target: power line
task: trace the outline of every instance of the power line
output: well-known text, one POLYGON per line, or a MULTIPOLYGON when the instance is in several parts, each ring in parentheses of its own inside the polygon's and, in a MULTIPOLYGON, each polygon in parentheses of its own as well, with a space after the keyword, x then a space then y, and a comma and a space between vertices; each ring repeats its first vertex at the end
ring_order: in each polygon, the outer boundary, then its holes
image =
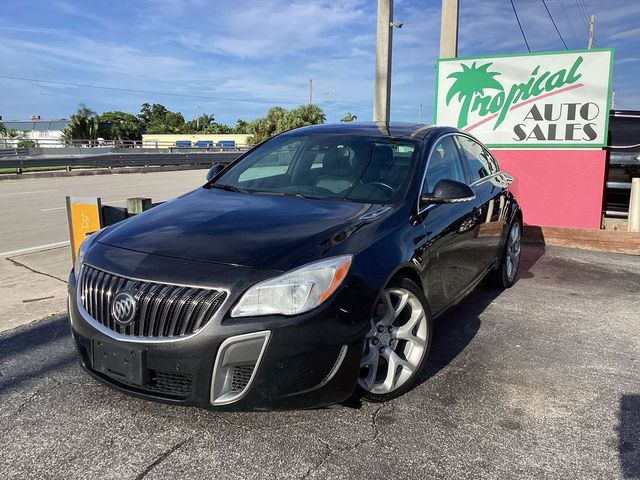
POLYGON ((552 23, 562 42, 566 50, 568 50, 567 44, 566 43, 559 30, 547 5, 545 0, 541 0, 547 12, 552 23))
POLYGON ((586 14, 586 7, 584 11, 582 9, 584 6, 584 4, 581 4, 579 0, 576 0, 576 5, 577 5, 580 16, 584 24, 587 31, 589 30, 588 21, 588 11, 586 14))
POLYGON ((168 92, 140 90, 85 84, 46 80, 4 75, 0 75, 0 78, 46 84, 60 85, 87 88, 106 90, 113 91, 159 95, 208 100, 223 101, 266 104, 286 104, 297 105, 297 102, 273 100, 245 99, 222 97, 215 97, 199 95, 184 94, 168 92))
POLYGON ((579 40, 573 27, 573 24, 569 18, 566 7, 564 3, 564 0, 559 0, 563 13, 563 15, 571 31, 573 38, 577 41, 575 42, 579 42, 579 40))
POLYGON ((531 49, 530 48, 525 34, 519 19, 513 0, 510 0, 511 5, 516 19, 522 35, 526 46, 529 53, 531 53, 531 49))

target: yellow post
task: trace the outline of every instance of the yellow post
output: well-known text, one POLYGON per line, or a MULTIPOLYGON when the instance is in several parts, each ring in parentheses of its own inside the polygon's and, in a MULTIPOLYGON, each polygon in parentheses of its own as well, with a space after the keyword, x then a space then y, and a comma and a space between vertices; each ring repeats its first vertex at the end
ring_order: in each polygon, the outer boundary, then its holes
POLYGON ((66 196, 66 202, 72 258, 74 264, 80 245, 86 236, 97 231, 102 227, 101 212, 101 199, 92 197, 72 197, 66 196))

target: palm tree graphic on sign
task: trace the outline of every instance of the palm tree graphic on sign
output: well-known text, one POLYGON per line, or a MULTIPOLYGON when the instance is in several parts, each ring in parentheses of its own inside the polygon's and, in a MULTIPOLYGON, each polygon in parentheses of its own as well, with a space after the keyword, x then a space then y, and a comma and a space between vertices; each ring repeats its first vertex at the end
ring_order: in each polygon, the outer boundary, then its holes
POLYGON ((470 67, 461 63, 462 71, 452 73, 446 78, 453 78, 455 80, 448 92, 446 98, 447 106, 457 93, 457 98, 461 105, 457 127, 462 128, 468 125, 468 116, 474 96, 478 94, 484 95, 484 89, 490 89, 503 90, 503 87, 494 77, 502 74, 495 72, 487 72, 492 63, 487 63, 476 68, 476 61, 470 67))

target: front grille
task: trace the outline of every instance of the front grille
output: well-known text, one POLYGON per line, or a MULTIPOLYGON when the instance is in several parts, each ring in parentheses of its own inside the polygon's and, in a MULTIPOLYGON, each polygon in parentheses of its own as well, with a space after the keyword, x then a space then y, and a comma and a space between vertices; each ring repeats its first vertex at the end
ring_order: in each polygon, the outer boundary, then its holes
POLYGON ((104 326, 117 333, 128 336, 151 337, 178 337, 194 333, 207 324, 226 298, 226 293, 222 291, 162 284, 128 279, 85 265, 80 283, 80 292, 82 304, 91 317, 104 326), (125 290, 134 297, 136 306, 135 315, 129 324, 122 325, 116 321, 112 313, 112 306, 115 295, 125 290))
POLYGON ((254 369, 254 365, 248 365, 246 366, 237 366, 233 367, 233 371, 231 389, 232 392, 240 392, 245 389, 251 378, 254 369))
POLYGON ((192 376, 189 374, 173 372, 167 372, 152 370, 150 372, 151 381, 150 384, 144 385, 142 388, 153 391, 178 396, 186 396, 190 393, 192 381, 192 376))
POLYGON ((177 399, 184 399, 190 396, 193 378, 191 374, 153 370, 149 370, 149 381, 143 385, 133 384, 126 381, 121 378, 117 378, 98 371, 93 370, 93 373, 102 378, 121 387, 135 392, 151 394, 160 394, 166 398, 177 399))

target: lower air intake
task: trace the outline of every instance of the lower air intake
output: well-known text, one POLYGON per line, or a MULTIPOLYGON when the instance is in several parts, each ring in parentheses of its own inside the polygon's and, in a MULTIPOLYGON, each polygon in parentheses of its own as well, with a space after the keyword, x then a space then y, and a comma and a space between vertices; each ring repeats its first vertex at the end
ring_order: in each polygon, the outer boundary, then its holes
POLYGON ((231 387, 231 391, 236 392, 240 392, 245 389, 249 382, 252 376, 254 369, 253 364, 248 366, 241 366, 233 367, 233 371, 231 387))
POLYGON ((210 401, 212 405, 226 405, 240 400, 250 389, 253 382, 270 337, 270 331, 262 331, 253 333, 234 336, 226 339, 219 348, 214 365, 211 386, 210 401))

